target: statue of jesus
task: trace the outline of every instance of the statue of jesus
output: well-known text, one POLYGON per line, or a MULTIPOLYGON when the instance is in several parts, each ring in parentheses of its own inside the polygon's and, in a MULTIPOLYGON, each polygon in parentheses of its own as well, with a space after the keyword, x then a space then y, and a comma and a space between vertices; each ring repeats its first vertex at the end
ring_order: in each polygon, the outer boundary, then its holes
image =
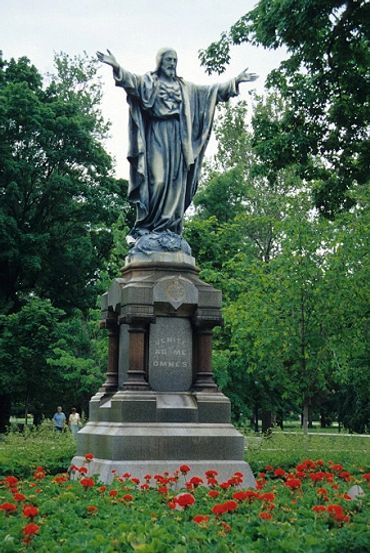
POLYGON ((254 81, 258 76, 245 70, 235 78, 222 84, 216 84, 209 86, 195 85, 177 76, 177 54, 172 48, 162 48, 157 55, 156 70, 140 76, 132 73, 121 67, 112 53, 97 52, 98 60, 113 67, 113 75, 116 85, 125 88, 130 109, 129 126, 129 151, 130 173, 128 199, 136 205, 136 221, 134 227, 130 232, 129 241, 134 247, 134 252, 150 253, 154 251, 175 251, 182 250, 190 254, 190 248, 182 237, 183 217, 197 189, 202 161, 210 137, 216 104, 237 95, 240 82, 254 81))

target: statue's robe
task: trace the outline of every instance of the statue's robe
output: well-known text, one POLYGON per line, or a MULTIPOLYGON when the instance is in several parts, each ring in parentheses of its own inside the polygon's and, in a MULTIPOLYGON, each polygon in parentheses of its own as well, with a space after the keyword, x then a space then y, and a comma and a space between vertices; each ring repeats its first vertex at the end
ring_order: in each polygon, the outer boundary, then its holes
POLYGON ((160 232, 168 230, 181 235, 183 216, 197 189, 202 161, 210 137, 216 104, 238 94, 235 78, 226 83, 207 86, 198 86, 177 77, 172 86, 161 80, 155 72, 139 76, 120 68, 114 74, 116 85, 125 89, 130 107, 129 128, 129 146, 128 159, 130 163, 130 175, 128 197, 136 206, 137 211, 135 227, 131 233, 135 238, 146 232, 160 232))

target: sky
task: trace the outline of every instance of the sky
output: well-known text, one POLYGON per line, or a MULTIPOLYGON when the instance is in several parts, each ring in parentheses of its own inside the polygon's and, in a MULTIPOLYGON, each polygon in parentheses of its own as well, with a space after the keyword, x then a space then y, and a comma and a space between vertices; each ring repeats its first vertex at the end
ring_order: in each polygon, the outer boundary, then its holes
MULTIPOLYGON (((257 0, 0 0, 0 49, 5 59, 27 56, 42 74, 53 71, 54 54, 62 51, 72 56, 85 52, 92 56, 99 50, 111 50, 121 65, 130 71, 139 74, 155 69, 155 59, 157 51, 164 46, 174 48, 178 54, 177 72, 185 79, 198 84, 210 84, 224 81, 236 76, 246 67, 260 76, 254 83, 242 83, 239 99, 248 100, 251 89, 262 94, 267 74, 280 63, 285 54, 282 50, 268 51, 262 48, 244 44, 232 48, 230 64, 222 75, 207 75, 198 60, 198 51, 205 48, 255 5, 257 0)), ((111 67, 102 64, 99 74, 102 78, 103 94, 102 112, 105 118, 111 121, 110 137, 105 145, 116 161, 115 172, 117 177, 128 178, 128 164, 126 157, 128 146, 128 107, 123 89, 114 86, 111 67)), ((216 145, 213 138, 206 154, 211 155, 215 153, 216 145)))

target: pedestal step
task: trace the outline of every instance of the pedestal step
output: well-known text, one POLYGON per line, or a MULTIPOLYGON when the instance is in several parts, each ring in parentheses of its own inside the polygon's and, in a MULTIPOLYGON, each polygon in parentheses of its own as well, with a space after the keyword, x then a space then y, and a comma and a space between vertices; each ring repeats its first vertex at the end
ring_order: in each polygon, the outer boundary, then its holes
POLYGON ((193 397, 189 394, 173 394, 157 393, 156 410, 156 418, 157 422, 197 422, 198 418, 198 411, 197 404, 193 397))
MULTIPOLYGON (((153 476, 157 474, 169 473, 171 475, 178 471, 180 466, 184 464, 190 466, 190 471, 186 476, 186 481, 195 476, 201 477, 206 485, 207 480, 205 476, 206 471, 212 469, 217 471, 217 479, 220 483, 229 479, 237 472, 242 473, 244 477, 243 482, 239 485, 243 488, 251 487, 255 488, 256 484, 255 479, 249 465, 243 461, 196 460, 188 459, 183 459, 175 461, 157 461, 153 460, 145 461, 140 460, 128 461, 113 461, 105 459, 95 458, 88 466, 90 475, 98 474, 101 481, 105 483, 110 483, 115 475, 119 475, 128 473, 144 482, 144 477, 149 474, 153 476)), ((86 465, 84 457, 80 456, 75 456, 72 460, 72 464, 79 466, 86 465)), ((177 489, 184 487, 185 482, 185 478, 181 475, 175 487, 177 489)), ((156 486, 156 481, 152 480, 151 485, 156 486)))
POLYGON ((181 422, 188 423, 194 422, 205 423, 230 423, 230 401, 221 392, 171 392, 135 391, 120 391, 109 397, 102 393, 96 394, 90 402, 90 421, 96 422, 129 423, 181 422))
POLYGON ((78 434, 78 449, 77 454, 82 456, 88 452, 92 452, 95 457, 114 461, 153 460, 180 460, 185 458, 195 460, 237 460, 242 461, 244 457, 244 437, 230 424, 171 423, 119 423, 89 422, 78 434))

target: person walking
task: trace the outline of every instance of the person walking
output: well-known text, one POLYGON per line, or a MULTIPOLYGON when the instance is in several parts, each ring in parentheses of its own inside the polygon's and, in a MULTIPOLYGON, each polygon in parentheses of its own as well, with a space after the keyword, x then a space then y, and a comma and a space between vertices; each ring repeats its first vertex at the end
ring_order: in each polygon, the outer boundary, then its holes
POLYGON ((56 413, 54 414, 53 419, 54 427, 57 432, 63 432, 65 427, 66 421, 66 417, 62 410, 62 407, 58 405, 56 413))
POLYGON ((81 426, 81 421, 79 413, 76 410, 76 408, 72 408, 71 412, 69 416, 68 423, 70 430, 73 436, 75 437, 79 430, 81 426))

